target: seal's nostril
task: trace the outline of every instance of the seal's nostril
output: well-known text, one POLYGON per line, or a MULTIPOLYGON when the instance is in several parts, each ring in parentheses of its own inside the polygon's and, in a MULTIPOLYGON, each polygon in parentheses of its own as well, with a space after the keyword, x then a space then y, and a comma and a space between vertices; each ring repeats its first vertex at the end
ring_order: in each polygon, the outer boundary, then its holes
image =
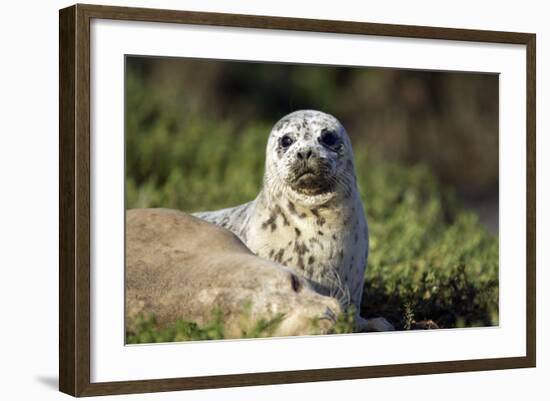
POLYGON ((307 160, 311 158, 313 154, 313 153, 311 149, 306 150, 298 151, 297 154, 298 159, 302 160, 305 159, 307 160))

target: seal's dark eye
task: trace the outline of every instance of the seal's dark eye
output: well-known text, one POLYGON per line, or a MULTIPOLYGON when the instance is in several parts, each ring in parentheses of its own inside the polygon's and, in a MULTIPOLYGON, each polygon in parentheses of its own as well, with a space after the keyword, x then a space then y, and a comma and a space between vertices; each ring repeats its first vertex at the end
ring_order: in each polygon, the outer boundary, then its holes
POLYGON ((295 141, 289 135, 285 135, 280 138, 280 144, 283 148, 287 148, 292 145, 292 143, 295 141))
POLYGON ((333 147, 339 143, 339 139, 335 132, 330 131, 326 131, 324 132, 323 132, 320 138, 321 143, 328 147, 333 147))

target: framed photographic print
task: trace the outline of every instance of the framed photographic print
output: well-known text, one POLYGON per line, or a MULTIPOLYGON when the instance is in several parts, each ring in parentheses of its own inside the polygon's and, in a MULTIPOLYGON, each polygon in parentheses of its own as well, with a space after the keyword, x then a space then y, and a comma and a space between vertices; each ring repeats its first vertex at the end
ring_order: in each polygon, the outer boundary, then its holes
POLYGON ((75 5, 60 11, 60 391, 76 396, 84 396, 532 367, 536 366, 535 264, 535 34, 86 5, 75 5))

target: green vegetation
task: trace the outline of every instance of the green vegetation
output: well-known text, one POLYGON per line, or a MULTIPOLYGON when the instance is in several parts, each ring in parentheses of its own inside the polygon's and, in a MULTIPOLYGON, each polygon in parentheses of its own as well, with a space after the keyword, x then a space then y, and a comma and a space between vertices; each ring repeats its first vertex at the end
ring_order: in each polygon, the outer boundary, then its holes
MULTIPOLYGON (((441 328, 498 325, 498 238, 482 227, 474 213, 464 210, 450 188, 443 187, 427 165, 387 159, 359 137, 353 137, 359 185, 370 229, 370 251, 366 276, 362 312, 365 317, 384 316, 398 329, 411 329, 417 321, 434 320, 441 328)), ((264 163, 264 150, 269 131, 274 121, 266 118, 241 120, 210 113, 204 108, 194 112, 187 94, 180 89, 142 78, 138 72, 129 69, 127 79, 126 155, 126 208, 145 207, 166 207, 191 212, 232 206, 252 200, 260 189, 264 163)), ((178 321, 168 328, 157 331, 153 319, 144 319, 138 331, 129 337, 129 342, 148 342, 190 339, 223 339, 223 322, 215 319, 202 328, 191 322, 178 321)), ((249 337, 260 336, 270 329, 270 322, 259 322, 259 327, 242 335, 249 337)), ((349 326, 345 317, 337 332, 347 332, 349 326)))
POLYGON ((196 340, 218 340, 224 338, 223 323, 221 319, 221 314, 217 314, 211 321, 202 327, 195 323, 182 320, 177 321, 167 327, 162 328, 158 328, 154 316, 140 318, 136 323, 135 330, 126 333, 126 342, 130 344, 137 344, 196 340))
MULTIPOLYGON (((209 322, 202 326, 194 322, 186 321, 181 319, 165 327, 159 328, 154 316, 140 317, 135 324, 135 328, 126 333, 126 343, 131 344, 138 344, 181 341, 198 340, 218 340, 226 338, 224 330, 222 311, 216 310, 209 322)), ((271 319, 265 319, 253 320, 250 315, 250 305, 245 305, 239 322, 240 332, 239 338, 252 338, 271 337, 285 317, 282 313, 271 319)), ((351 310, 337 317, 332 334, 339 334, 352 333, 354 325, 354 312, 351 310)), ((311 322, 311 332, 314 333, 319 328, 316 320, 311 322)))
MULTIPOLYGON (((147 318, 143 317, 136 322, 135 330, 127 333, 127 343, 134 344, 143 343, 166 342, 196 340, 217 340, 226 338, 224 331, 224 325, 221 311, 215 311, 212 318, 207 324, 200 326, 196 323, 183 320, 179 320, 166 327, 158 328, 154 315, 147 318)), ((272 336, 274 331, 284 318, 283 314, 270 319, 260 319, 256 321, 251 321, 249 314, 250 308, 244 307, 240 325, 241 338, 256 338, 272 336)))
POLYGON ((475 214, 462 210, 452 195, 441 188, 427 169, 421 166, 408 167, 378 163, 371 169, 362 169, 361 186, 370 228, 370 249, 362 309, 364 316, 384 316, 398 328, 410 328, 413 321, 433 320, 441 327, 464 327, 498 325, 498 238, 481 227, 475 214))

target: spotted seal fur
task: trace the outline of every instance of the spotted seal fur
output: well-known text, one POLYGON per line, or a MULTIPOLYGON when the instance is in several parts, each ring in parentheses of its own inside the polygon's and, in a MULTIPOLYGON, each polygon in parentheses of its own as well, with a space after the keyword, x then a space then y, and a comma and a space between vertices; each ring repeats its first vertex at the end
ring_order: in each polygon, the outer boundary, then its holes
MULTIPOLYGON (((334 117, 321 111, 301 110, 285 116, 274 125, 268 138, 263 186, 258 195, 253 201, 239 206, 215 211, 197 212, 195 216, 231 230, 258 256, 283 264, 310 281, 318 292, 338 298, 345 308, 352 305, 356 311, 360 310, 368 252, 368 226, 357 186, 351 142, 342 124, 334 117)), ((384 320, 371 320, 370 325, 357 316, 362 326, 377 330, 389 330, 392 326, 384 320)))

